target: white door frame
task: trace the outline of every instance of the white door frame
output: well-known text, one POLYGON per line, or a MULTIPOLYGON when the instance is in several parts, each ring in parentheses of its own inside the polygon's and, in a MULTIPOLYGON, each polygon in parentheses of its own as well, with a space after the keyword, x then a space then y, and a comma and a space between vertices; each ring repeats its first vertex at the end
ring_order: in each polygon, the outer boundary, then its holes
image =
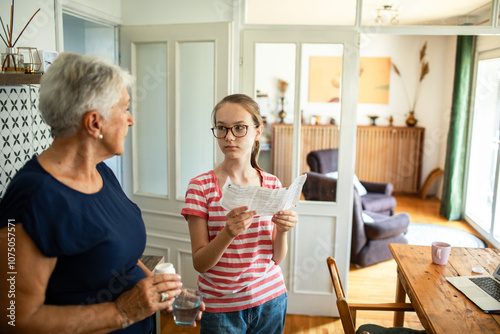
MULTIPOLYGON (((211 110, 217 101, 229 94, 231 89, 232 24, 225 23, 161 25, 155 26, 121 26, 120 31, 121 67, 129 69, 133 76, 136 69, 134 55, 135 45, 142 43, 165 43, 167 47, 167 90, 166 94, 167 134, 167 179, 168 189, 165 196, 138 192, 137 167, 141 162, 137 159, 135 150, 137 139, 133 126, 126 141, 126 149, 123 158, 124 178, 123 187, 130 199, 140 207, 145 222, 147 237, 146 253, 152 255, 161 255, 165 257, 165 262, 173 263, 178 273, 183 276, 184 287, 195 287, 198 275, 192 264, 191 247, 188 224, 180 214, 184 201, 184 193, 180 188, 180 111, 180 45, 185 42, 213 42, 215 55, 214 60, 214 103, 206 110, 211 110)), ((134 88, 131 95, 132 116, 135 112, 134 107, 134 88)), ((203 124, 209 132, 210 124, 203 124)), ((214 149, 216 144, 214 139, 213 143, 214 149)), ((196 118, 191 122, 197 122, 196 118)))
POLYGON ((327 256, 334 256, 338 264, 340 275, 347 289, 349 267, 352 224, 352 206, 353 190, 352 179, 354 172, 356 141, 356 124, 359 66, 359 34, 354 31, 345 31, 318 29, 248 29, 243 31, 242 46, 242 64, 240 80, 242 92, 255 97, 256 88, 254 84, 255 62, 255 43, 294 43, 296 47, 295 97, 292 166, 292 179, 299 175, 300 157, 300 108, 301 56, 303 44, 344 44, 341 102, 341 116, 339 146, 339 174, 336 203, 326 202, 301 201, 296 210, 299 215, 299 223, 290 235, 289 246, 289 255, 281 266, 285 275, 289 298, 288 313, 328 316, 338 316, 334 295, 331 285, 323 291, 318 291, 314 285, 316 276, 311 272, 310 284, 296 283, 303 277, 308 277, 301 270, 308 267, 316 270, 321 277, 328 277, 326 261, 327 256), (306 230, 316 224, 321 224, 334 234, 332 244, 318 242, 317 236, 305 240, 306 230), (307 258, 299 251, 309 246, 307 258))
MULTIPOLYGON (((69 14, 76 17, 104 25, 116 27, 122 23, 121 18, 108 14, 74 1, 68 0, 56 0, 54 5, 55 17, 56 45, 56 50, 60 52, 64 51, 63 24, 63 14, 69 14)), ((118 37, 116 40, 116 49, 118 52, 118 37)), ((118 64, 118 59, 115 60, 118 64)))

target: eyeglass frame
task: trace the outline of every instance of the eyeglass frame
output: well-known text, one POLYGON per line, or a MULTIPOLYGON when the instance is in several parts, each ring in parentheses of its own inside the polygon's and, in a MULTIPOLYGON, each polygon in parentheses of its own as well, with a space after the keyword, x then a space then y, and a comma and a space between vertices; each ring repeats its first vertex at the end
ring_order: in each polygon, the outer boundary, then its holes
POLYGON ((234 137, 239 138, 245 137, 247 135, 249 127, 256 128, 259 126, 257 125, 249 125, 241 124, 237 124, 231 127, 227 127, 219 125, 220 126, 215 126, 211 128, 213 134, 216 139, 225 139, 230 130, 234 137), (233 129, 238 126, 242 126, 245 127, 246 130, 244 135, 242 136, 238 136, 234 133, 233 129), (221 127, 225 129, 226 132, 224 136, 222 137, 217 137, 215 132, 217 127, 221 127))

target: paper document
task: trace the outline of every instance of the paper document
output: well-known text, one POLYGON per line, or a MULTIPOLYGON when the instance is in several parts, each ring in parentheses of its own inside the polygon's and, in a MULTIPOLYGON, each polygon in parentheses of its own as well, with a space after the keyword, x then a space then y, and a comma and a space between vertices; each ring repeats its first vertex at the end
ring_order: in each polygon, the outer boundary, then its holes
POLYGON ((242 186, 234 183, 228 178, 222 190, 222 195, 221 204, 226 210, 230 210, 244 206, 248 206, 250 211, 256 211, 259 216, 273 215, 279 211, 288 209, 293 206, 295 206, 299 203, 301 191, 306 178, 306 174, 302 174, 294 180, 292 184, 288 187, 279 189, 272 189, 256 186, 242 186))

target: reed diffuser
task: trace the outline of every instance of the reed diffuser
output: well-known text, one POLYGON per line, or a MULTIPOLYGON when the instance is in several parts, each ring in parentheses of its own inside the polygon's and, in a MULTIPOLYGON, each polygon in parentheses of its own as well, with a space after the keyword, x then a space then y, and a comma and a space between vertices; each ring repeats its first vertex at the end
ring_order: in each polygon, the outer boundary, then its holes
POLYGON ((5 53, 2 54, 2 71, 5 73, 15 73, 24 71, 24 64, 23 55, 15 52, 14 49, 17 42, 27 27, 36 15, 40 10, 40 8, 32 15, 30 19, 21 31, 14 41, 13 35, 14 15, 14 0, 12 0, 10 15, 10 24, 6 24, 5 25, 0 15, 0 22, 1 26, 0 33, 0 37, 7 48, 5 53))

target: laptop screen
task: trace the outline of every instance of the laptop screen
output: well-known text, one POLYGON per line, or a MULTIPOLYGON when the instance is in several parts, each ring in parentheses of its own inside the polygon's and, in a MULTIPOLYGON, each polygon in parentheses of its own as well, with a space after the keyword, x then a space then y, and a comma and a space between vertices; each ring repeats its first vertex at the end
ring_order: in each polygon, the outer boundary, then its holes
POLYGON ((493 276, 498 280, 500 280, 500 264, 499 264, 496 269, 493 276))

